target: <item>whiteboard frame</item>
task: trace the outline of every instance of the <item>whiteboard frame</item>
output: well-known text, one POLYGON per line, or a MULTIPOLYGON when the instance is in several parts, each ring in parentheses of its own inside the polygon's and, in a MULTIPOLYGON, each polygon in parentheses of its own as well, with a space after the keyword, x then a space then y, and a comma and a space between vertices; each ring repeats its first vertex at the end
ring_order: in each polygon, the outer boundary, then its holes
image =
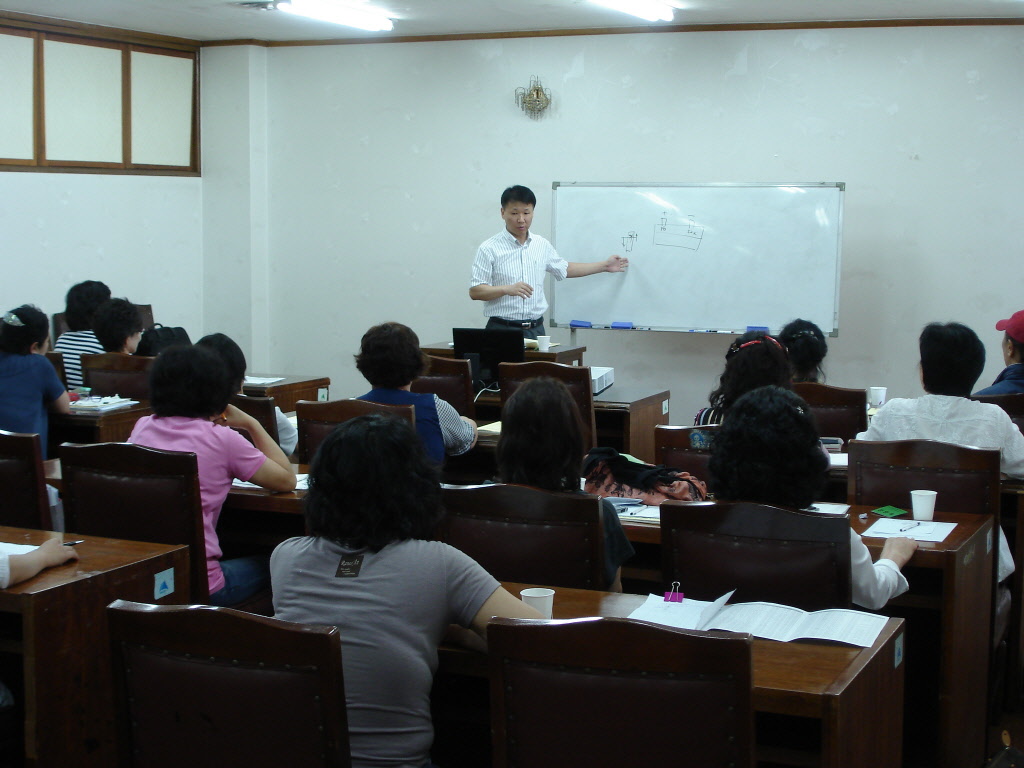
MULTIPOLYGON (((836 267, 833 291, 833 319, 831 329, 822 329, 825 334, 832 337, 838 336, 840 284, 842 264, 843 220, 845 201, 845 182, 682 182, 557 182, 552 182, 552 212, 551 239, 557 250, 557 192, 559 187, 581 188, 586 187, 626 188, 649 187, 680 188, 764 188, 805 187, 819 189, 835 187, 839 195, 838 218, 836 229, 836 267)), ((574 326, 567 322, 559 323, 555 320, 555 308, 559 292, 552 289, 549 326, 570 328, 574 338, 576 330, 643 331, 687 333, 743 334, 747 329, 716 329, 698 330, 682 327, 659 326, 628 329, 614 328, 609 325, 596 324, 584 327, 574 326)), ((776 334, 780 329, 770 329, 776 334)))

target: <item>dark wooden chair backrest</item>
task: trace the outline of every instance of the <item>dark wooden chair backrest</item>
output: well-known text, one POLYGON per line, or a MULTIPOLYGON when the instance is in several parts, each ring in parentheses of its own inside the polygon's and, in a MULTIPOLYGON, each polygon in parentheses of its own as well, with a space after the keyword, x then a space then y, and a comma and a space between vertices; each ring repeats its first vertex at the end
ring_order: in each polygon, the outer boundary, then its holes
MULTIPOLYGON (((62 311, 54 314, 52 318, 53 326, 52 340, 55 342, 58 337, 69 330, 65 315, 62 311)), ((141 305, 134 305, 139 312, 142 322, 142 331, 149 330, 154 324, 152 304, 141 305)))
MULTIPOLYGON (((257 420, 275 443, 279 443, 279 437, 275 399, 271 397, 259 397, 236 394, 231 397, 230 403, 257 420)), ((251 438, 245 430, 237 430, 244 436, 252 442, 251 438)))
POLYGON ((376 403, 355 399, 347 399, 321 402, 313 401, 297 401, 296 408, 298 438, 296 453, 300 463, 308 464, 325 438, 341 423, 360 416, 377 413, 408 420, 415 428, 415 407, 411 405, 393 405, 376 403))
POLYGON ((805 382, 793 383, 793 389, 809 406, 816 422, 820 437, 840 437, 845 444, 867 429, 867 409, 866 390, 835 387, 817 383, 805 382))
POLYGON ((566 766, 648 766, 685 765, 689 768, 754 765, 751 641, 749 635, 695 632, 626 619, 596 618, 550 622, 494 618, 488 626, 488 650, 490 666, 493 767, 526 766, 533 768, 562 768, 566 766), (615 702, 614 727, 608 722, 608 702, 615 702))
POLYGON ((116 600, 107 610, 112 655, 120 765, 166 768, 194 765, 254 766, 267 765, 346 768, 350 763, 340 638, 337 627, 297 624, 212 606, 159 606, 116 600))
POLYGON ((744 502, 686 502, 668 501, 661 504, 662 579, 665 585, 680 581, 680 592, 699 600, 713 600, 733 589, 737 590, 730 602, 766 601, 812 610, 849 607, 851 603, 851 567, 850 528, 848 516, 800 512, 767 505, 744 502))
POLYGON ((708 467, 711 454, 711 447, 718 425, 709 425, 696 427, 657 425, 655 429, 655 463, 661 465, 687 472, 706 482, 712 492, 708 467))
POLYGON ((599 498, 590 495, 552 492, 516 485, 487 486, 443 489, 442 496, 446 514, 439 529, 438 538, 469 555, 498 580, 588 589, 606 589, 603 522, 599 498))
POLYGON ((1020 430, 1024 433, 1024 393, 1012 394, 977 396, 970 398, 977 401, 996 405, 1003 409, 1020 430))
POLYGON ((196 455, 192 453, 164 451, 127 443, 108 443, 81 445, 65 443, 59 447, 63 481, 62 492, 66 530, 75 533, 138 541, 189 546, 191 595, 194 602, 206 602, 209 597, 202 509, 196 455))
POLYGON ((150 400, 149 372, 156 358, 115 353, 104 353, 95 355, 81 355, 83 380, 85 386, 91 389, 93 395, 102 396, 118 395, 139 400, 150 400))
POLYGON ((596 430, 594 410, 593 389, 590 368, 585 366, 575 366, 546 361, 536 361, 523 363, 500 363, 498 375, 502 407, 523 382, 531 378, 546 376, 560 380, 566 385, 581 414, 585 446, 588 450, 596 445, 596 430))
POLYGON ((52 527, 41 452, 41 443, 39 435, 14 433, 0 430, 0 492, 4 500, 0 504, 0 525, 51 531, 52 527))
POLYGON ((461 415, 470 418, 475 418, 475 408, 471 369, 471 365, 469 360, 428 356, 430 365, 427 371, 412 382, 411 391, 419 393, 432 393, 448 403, 461 415))
POLYGON ((51 351, 46 352, 47 359, 51 362, 62 384, 67 388, 67 382, 64 359, 63 353, 51 351))
POLYGON ((854 441, 850 444, 847 495, 850 504, 891 505, 910 510, 910 490, 937 490, 935 507, 936 511, 994 514, 998 523, 1000 507, 1000 450, 972 448, 930 440, 904 440, 900 441, 854 441))

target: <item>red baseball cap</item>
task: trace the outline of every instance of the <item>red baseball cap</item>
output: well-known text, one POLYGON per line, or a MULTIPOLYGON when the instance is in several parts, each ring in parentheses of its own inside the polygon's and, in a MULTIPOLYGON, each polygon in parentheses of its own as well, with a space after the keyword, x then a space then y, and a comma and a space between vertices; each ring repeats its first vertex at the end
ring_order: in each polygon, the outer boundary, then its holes
POLYGON ((1015 313, 1008 319, 998 321, 995 326, 996 330, 1001 331, 1005 331, 1011 338, 1020 343, 1024 343, 1024 310, 1015 313))

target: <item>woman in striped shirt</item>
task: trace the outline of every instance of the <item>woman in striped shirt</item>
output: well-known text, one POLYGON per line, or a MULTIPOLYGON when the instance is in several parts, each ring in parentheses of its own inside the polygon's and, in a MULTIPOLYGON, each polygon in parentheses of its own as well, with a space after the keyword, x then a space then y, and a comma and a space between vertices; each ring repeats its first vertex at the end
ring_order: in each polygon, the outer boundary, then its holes
POLYGON ((83 385, 80 354, 98 354, 105 351, 92 330, 93 317, 97 308, 111 297, 111 291, 103 282, 89 280, 72 286, 67 293, 65 315, 69 330, 58 337, 54 345, 54 350, 63 354, 66 382, 69 388, 83 385))

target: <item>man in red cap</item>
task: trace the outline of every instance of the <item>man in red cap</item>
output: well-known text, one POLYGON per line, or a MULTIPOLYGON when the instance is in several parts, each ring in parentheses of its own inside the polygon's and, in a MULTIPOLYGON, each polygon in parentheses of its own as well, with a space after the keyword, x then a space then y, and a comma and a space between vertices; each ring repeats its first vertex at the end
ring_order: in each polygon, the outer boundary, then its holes
POLYGON ((1006 367, 999 375, 991 386, 978 391, 974 395, 998 395, 1024 393, 1024 310, 1015 313, 1008 319, 998 321, 995 326, 996 330, 1004 332, 1002 347, 1003 356, 1006 367))

